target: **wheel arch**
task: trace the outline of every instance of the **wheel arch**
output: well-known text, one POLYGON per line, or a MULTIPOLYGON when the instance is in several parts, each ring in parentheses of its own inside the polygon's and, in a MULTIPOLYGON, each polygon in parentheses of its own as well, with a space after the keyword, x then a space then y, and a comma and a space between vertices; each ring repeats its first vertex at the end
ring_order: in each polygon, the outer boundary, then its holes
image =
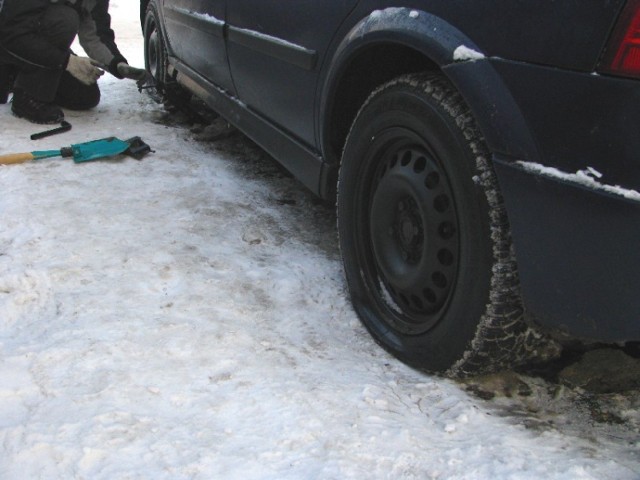
POLYGON ((141 28, 144 28, 145 19, 147 7, 150 2, 150 0, 140 0, 140 18, 141 28))
MULTIPOLYGON (((160 0, 154 0, 155 5, 156 9, 158 25, 158 29, 161 35, 167 50, 167 54, 172 55, 172 52, 170 40, 165 28, 165 19, 163 7, 163 2, 160 0)), ((152 0, 141 0, 140 7, 140 12, 141 26, 143 35, 144 35, 144 31, 147 11, 150 3, 151 4, 152 0)))
POLYGON ((460 92, 472 111, 490 149, 515 158, 538 161, 537 148, 521 111, 512 95, 492 64, 493 59, 470 38, 445 20, 427 12, 403 8, 390 8, 374 12, 358 21, 342 39, 326 69, 319 97, 318 137, 323 155, 327 163, 325 173, 321 180, 320 191, 323 197, 331 200, 335 194, 335 184, 342 151, 348 132, 359 109, 376 87, 400 75, 425 71, 441 71, 460 92), (454 52, 460 45, 479 53, 481 58, 454 61, 454 52))

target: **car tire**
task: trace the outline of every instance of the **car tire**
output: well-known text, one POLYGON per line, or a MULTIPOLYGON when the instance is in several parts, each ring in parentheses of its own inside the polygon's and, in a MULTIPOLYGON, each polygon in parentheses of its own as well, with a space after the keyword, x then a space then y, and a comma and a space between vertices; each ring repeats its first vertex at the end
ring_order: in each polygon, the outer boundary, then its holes
POLYGON ((191 95, 176 83, 170 76, 168 72, 168 57, 167 50, 161 26, 156 0, 151 0, 148 5, 146 11, 143 30, 145 66, 146 70, 150 72, 155 79, 157 92, 162 96, 165 104, 171 111, 172 106, 180 108, 189 102, 191 95))
POLYGON ((440 73, 404 75, 378 88, 368 99, 355 118, 344 148, 338 183, 338 230, 347 283, 356 312, 376 340, 401 360, 420 369, 453 377, 463 377, 509 367, 529 357, 544 341, 524 323, 517 271, 506 213, 495 174, 490 163, 490 154, 472 114, 459 93, 440 73))

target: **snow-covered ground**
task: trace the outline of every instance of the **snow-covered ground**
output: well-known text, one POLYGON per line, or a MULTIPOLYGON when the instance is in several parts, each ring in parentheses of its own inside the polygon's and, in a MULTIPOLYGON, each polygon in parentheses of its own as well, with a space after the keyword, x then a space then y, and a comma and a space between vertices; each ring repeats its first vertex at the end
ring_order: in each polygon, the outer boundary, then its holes
MULTIPOLYGON (((336 244, 334 215, 244 138, 237 135, 214 143, 198 141, 188 126, 173 123, 161 107, 137 92, 134 84, 102 77, 103 101, 94 112, 66 112, 73 131, 32 143, 28 135, 43 129, 11 116, 9 104, 0 106, 0 154, 53 148, 109 136, 125 139, 139 134, 156 152, 139 161, 127 157, 81 164, 54 158, 0 169, 0 479, 282 479, 640 479, 639 403, 637 394, 594 397, 535 379, 505 375, 486 380, 483 386, 499 393, 493 400, 482 400, 468 392, 468 385, 415 372, 386 354, 368 336, 349 305, 336 244), (593 412, 616 406, 616 422, 599 422, 593 412)), ((142 43, 137 18, 137 1, 111 0, 113 21, 120 47, 133 65, 142 65, 142 43)))

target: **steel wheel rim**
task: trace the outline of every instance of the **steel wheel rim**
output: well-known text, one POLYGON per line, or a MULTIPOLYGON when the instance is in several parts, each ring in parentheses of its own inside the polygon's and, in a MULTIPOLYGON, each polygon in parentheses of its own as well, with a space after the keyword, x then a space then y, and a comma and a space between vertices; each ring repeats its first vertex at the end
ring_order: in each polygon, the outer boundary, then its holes
POLYGON ((153 77, 157 79, 160 72, 159 59, 161 58, 160 51, 160 43, 158 33, 155 22, 150 22, 150 32, 147 41, 147 48, 148 68, 153 77))
POLYGON ((412 132, 397 127, 377 137, 371 147, 374 169, 370 193, 366 202, 370 244, 366 246, 369 266, 376 274, 370 277, 377 279, 377 285, 370 285, 378 291, 383 307, 392 313, 388 317, 395 329, 406 334, 420 334, 432 328, 445 314, 457 280, 460 242, 457 211, 446 171, 426 142, 412 132))

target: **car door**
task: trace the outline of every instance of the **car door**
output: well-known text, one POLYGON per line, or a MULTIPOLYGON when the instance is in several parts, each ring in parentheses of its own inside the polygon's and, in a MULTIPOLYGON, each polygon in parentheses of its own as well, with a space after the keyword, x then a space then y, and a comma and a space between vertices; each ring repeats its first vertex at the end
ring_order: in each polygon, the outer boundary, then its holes
POLYGON ((319 68, 324 54, 336 30, 359 0, 290 0, 286 2, 272 2, 261 0, 234 0, 228 4, 227 18, 228 26, 228 53, 231 72, 238 97, 251 109, 284 129, 309 145, 315 145, 314 126, 314 104, 319 68))
POLYGON ((178 59, 216 85, 228 91, 233 93, 233 84, 230 77, 225 44, 225 12, 226 0, 165 0, 163 6, 166 30, 172 53, 176 55, 178 59))

